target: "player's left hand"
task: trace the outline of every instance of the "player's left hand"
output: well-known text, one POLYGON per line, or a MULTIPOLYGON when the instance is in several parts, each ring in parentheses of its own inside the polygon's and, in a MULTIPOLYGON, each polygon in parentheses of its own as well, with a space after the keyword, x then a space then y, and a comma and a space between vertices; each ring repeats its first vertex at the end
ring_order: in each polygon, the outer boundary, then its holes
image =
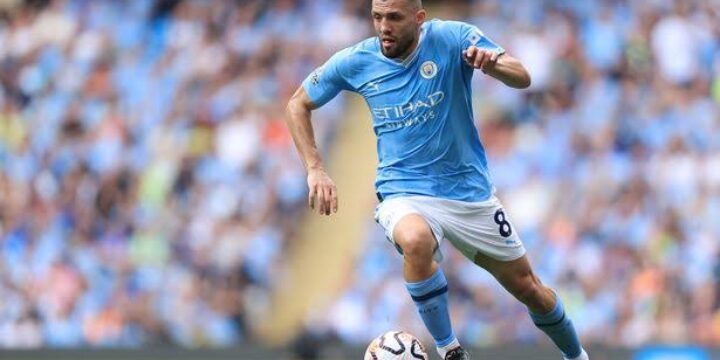
POLYGON ((479 69, 485 73, 493 69, 497 62, 499 57, 501 54, 497 52, 489 50, 479 48, 475 46, 471 46, 467 48, 469 49, 463 51, 463 58, 468 65, 476 69, 479 69))

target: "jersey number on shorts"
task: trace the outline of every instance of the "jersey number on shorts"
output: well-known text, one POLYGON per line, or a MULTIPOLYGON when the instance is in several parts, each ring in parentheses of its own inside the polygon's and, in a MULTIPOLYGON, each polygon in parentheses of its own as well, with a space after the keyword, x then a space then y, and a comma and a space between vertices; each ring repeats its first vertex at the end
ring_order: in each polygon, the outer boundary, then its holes
POLYGON ((495 212, 494 219, 495 223, 499 225, 499 231, 500 235, 506 238, 512 235, 512 229, 510 224, 507 220, 503 209, 500 209, 495 212))

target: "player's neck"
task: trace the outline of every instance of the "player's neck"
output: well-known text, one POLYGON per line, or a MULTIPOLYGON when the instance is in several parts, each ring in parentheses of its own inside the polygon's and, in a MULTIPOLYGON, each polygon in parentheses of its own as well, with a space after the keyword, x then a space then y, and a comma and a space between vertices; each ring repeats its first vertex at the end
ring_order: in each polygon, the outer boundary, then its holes
POLYGON ((394 59, 395 60, 401 61, 405 61, 408 57, 412 55, 417 48, 419 44, 419 38, 420 38, 419 34, 418 34, 413 43, 406 51, 405 53, 394 59))

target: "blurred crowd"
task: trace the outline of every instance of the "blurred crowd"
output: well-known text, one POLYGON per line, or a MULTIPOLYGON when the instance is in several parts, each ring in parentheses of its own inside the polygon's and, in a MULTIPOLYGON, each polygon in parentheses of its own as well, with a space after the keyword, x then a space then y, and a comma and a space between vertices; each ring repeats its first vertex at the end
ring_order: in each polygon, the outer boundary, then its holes
MULTIPOLYGON (((356 3, 314 0, 302 6, 295 0, 198 1, 148 0, 116 1, 78 0, 25 1, 0 0, 0 297, 0 347, 134 346, 169 343, 191 346, 229 345, 245 340, 267 315, 270 293, 283 268, 281 258, 306 201, 305 174, 284 123, 284 103, 303 78, 334 51, 365 36, 356 3), (334 19, 324 27, 313 25, 326 16, 334 19)), ((343 106, 340 100, 315 116, 317 138, 326 147, 343 106)))
MULTIPOLYGON (((477 25, 528 67, 534 82, 528 91, 515 91, 477 72, 473 80, 476 120, 488 154, 490 169, 501 200, 525 244, 530 260, 541 279, 561 295, 584 342, 626 346, 654 343, 720 345, 720 83, 720 0, 618 0, 596 1, 552 0, 480 0, 436 9, 436 17, 462 19, 477 25)), ((346 290, 334 302, 328 316, 313 313, 307 318, 310 331, 360 345, 389 329, 406 329, 431 341, 403 287, 401 262, 377 225, 372 222, 357 269, 346 290)), ((446 245, 443 267, 449 279, 451 310, 456 331, 463 343, 477 345, 547 342, 544 335, 533 326, 525 310, 488 275, 446 245)))
MULTIPOLYGON (((283 271, 283 256, 306 202, 305 174, 283 121, 283 103, 307 74, 335 51, 370 35, 366 1, 300 0, 177 1, 2 0, 0 10, 0 347, 75 346, 134 346, 169 343, 191 346, 231 345, 247 339, 267 317, 270 294, 283 271)), ((720 0, 513 0, 435 2, 433 16, 470 21, 524 62, 534 78, 530 90, 516 92, 478 73, 474 79, 476 120, 487 151, 494 182, 541 279, 560 293, 585 342, 630 346, 654 342, 720 344, 720 25, 720 0)), ((401 281, 401 261, 376 224, 369 222, 366 249, 347 288, 324 313, 309 314, 308 330, 352 344, 363 344, 386 330, 400 328, 427 336, 401 281)), ((544 341, 523 309, 485 273, 446 246, 444 268, 450 282, 453 320, 462 342, 478 345, 544 341)), ((324 150, 330 142, 345 105, 340 97, 314 115, 315 134, 324 150)))

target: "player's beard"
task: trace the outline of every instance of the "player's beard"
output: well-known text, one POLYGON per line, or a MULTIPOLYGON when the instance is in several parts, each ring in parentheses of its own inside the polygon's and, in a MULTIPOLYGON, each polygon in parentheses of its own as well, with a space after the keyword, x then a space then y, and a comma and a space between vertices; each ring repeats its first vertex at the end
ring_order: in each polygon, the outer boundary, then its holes
POLYGON ((395 40, 390 46, 386 48, 382 40, 382 35, 380 39, 381 50, 384 56, 394 59, 397 58, 403 58, 403 59, 409 55, 409 51, 415 40, 415 35, 409 34, 408 36, 395 38, 395 40))

